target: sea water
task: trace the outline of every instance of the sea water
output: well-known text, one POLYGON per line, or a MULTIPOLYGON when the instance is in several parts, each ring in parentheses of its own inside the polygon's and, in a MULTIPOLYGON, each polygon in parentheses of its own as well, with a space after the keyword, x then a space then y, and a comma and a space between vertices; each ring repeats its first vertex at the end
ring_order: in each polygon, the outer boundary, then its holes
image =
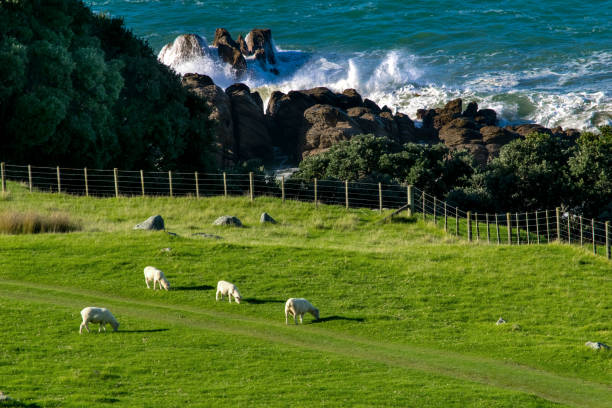
MULTIPOLYGON (((414 117, 417 109, 442 106, 448 100, 459 97, 497 111, 503 124, 535 122, 550 127, 589 129, 612 122, 612 1, 528 0, 401 1, 397 0, 345 1, 294 0, 290 1, 253 0, 247 1, 85 0, 93 10, 122 18, 129 29, 148 42, 156 53, 181 33, 197 33, 212 42, 216 27, 227 28, 235 40, 240 33, 244 36, 253 28, 271 28, 278 55, 280 75, 276 75, 257 68, 257 64, 249 63, 249 73, 241 81, 260 92, 265 101, 274 90, 285 91, 325 86, 335 91, 352 88, 381 105, 414 117)), ((219 86, 226 87, 235 82, 233 72, 212 55, 177 68, 180 73, 195 72, 210 75, 219 86)))

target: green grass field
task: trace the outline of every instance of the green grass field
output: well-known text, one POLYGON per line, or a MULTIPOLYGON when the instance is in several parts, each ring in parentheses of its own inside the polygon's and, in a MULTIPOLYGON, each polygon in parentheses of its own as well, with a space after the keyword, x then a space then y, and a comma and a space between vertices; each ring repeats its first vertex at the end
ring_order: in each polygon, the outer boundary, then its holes
POLYGON ((558 244, 523 246, 468 244, 417 218, 400 217, 387 224, 375 223, 385 215, 371 210, 356 210, 260 198, 251 204, 246 198, 89 198, 29 192, 19 184, 9 183, 9 193, 0 198, 0 210, 66 214, 81 224, 82 230, 65 234, 0 235, 0 390, 16 399, 6 406, 52 407, 79 406, 279 406, 547 407, 551 406, 612 407, 612 352, 586 349, 585 341, 612 343, 610 314, 612 303, 611 262, 580 249, 558 244), (88 306, 108 307, 120 322, 119 332, 78 333, 81 308, 88 306), (284 302, 288 297, 305 297, 321 310, 321 321, 305 317, 303 326, 285 325, 284 302), (169 292, 146 290, 142 269, 149 264, 162 269, 173 286, 169 292), (215 301, 216 281, 223 279, 236 283, 243 295, 242 304, 215 301), (164 216, 167 230, 175 233, 135 231, 131 227, 155 213, 164 216), (213 227, 212 220, 225 214, 240 217, 245 228, 213 227), (265 210, 280 222, 276 225, 259 225, 259 215, 265 210), (219 235, 222 239, 199 238, 197 232, 219 235), (509 322, 496 327, 500 315, 509 322))

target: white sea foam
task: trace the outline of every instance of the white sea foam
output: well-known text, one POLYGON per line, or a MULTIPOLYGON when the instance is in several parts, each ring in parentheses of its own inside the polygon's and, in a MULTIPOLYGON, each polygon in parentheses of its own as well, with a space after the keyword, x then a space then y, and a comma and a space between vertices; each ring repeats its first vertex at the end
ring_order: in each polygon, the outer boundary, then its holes
MULTIPOLYGON (((248 73, 240 81, 259 91, 266 104, 273 90, 286 91, 324 86, 336 92, 353 87, 365 98, 370 98, 381 106, 386 105, 394 111, 403 112, 414 118, 418 109, 438 107, 452 99, 462 97, 465 102, 476 101, 481 108, 495 109, 501 120, 501 124, 510 123, 535 122, 550 127, 558 126, 587 129, 612 122, 612 102, 609 89, 597 89, 571 90, 567 85, 593 74, 604 72, 612 65, 612 53, 600 53, 575 61, 571 61, 553 68, 533 68, 518 72, 487 72, 476 74, 469 73, 450 85, 444 82, 444 67, 432 65, 431 59, 420 58, 401 49, 385 52, 355 53, 351 55, 327 54, 313 54, 276 48, 278 75, 264 69, 252 58, 247 59, 248 73)), ((209 52, 202 57, 182 62, 173 66, 176 71, 182 74, 193 72, 209 75, 217 85, 226 88, 236 81, 234 72, 228 65, 220 61, 215 47, 209 47, 209 52)))

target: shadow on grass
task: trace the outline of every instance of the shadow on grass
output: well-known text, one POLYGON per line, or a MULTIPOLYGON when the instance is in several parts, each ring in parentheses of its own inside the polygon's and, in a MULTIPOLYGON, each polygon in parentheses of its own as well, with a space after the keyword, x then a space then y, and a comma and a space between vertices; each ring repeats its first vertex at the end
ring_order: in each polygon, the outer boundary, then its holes
POLYGON ((27 403, 16 400, 0 400, 0 407, 11 407, 30 408, 41 408, 41 406, 35 403, 27 403))
POLYGON ((269 299, 268 299, 247 298, 243 299, 246 303, 253 304, 257 304, 276 303, 283 303, 287 302, 285 300, 269 299))
POLYGON ((119 330, 116 332, 121 333, 143 333, 162 332, 170 330, 166 328, 161 328, 163 329, 153 329, 133 330, 119 330))
POLYGON ((349 321, 362 322, 366 320, 363 318, 353 318, 334 315, 332 316, 324 317, 317 320, 314 320, 310 323, 315 324, 322 323, 326 322, 340 320, 349 321))
POLYGON ((393 217, 389 219, 391 223, 405 224, 413 224, 417 222, 417 221, 416 217, 396 216, 393 217))
POLYGON ((171 290, 186 291, 210 290, 214 289, 214 287, 213 286, 205 285, 198 285, 196 286, 180 286, 172 287, 171 290))

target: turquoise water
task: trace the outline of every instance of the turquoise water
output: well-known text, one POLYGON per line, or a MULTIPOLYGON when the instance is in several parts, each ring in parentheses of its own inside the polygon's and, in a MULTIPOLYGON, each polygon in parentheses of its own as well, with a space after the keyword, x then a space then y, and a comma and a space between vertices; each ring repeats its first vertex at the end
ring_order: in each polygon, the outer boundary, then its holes
MULTIPOLYGON (((253 68, 243 81, 266 96, 276 89, 285 91, 325 85, 337 91, 351 87, 377 102, 413 116, 417 108, 437 106, 452 98, 462 97, 498 111, 505 123, 536 122, 550 127, 559 126, 584 129, 612 122, 612 1, 579 2, 566 0, 540 1, 441 1, 425 2, 379 1, 278 1, 252 0, 247 2, 229 1, 130 1, 107 0, 103 1, 86 1, 95 11, 123 17, 127 26, 151 45, 156 52, 181 33, 198 33, 211 42, 217 27, 227 28, 235 38, 255 27, 271 27, 280 58, 280 75, 276 76, 253 68)), ((234 82, 231 73, 214 60, 202 60, 180 68, 179 72, 195 71, 209 75, 222 87, 234 82)))

